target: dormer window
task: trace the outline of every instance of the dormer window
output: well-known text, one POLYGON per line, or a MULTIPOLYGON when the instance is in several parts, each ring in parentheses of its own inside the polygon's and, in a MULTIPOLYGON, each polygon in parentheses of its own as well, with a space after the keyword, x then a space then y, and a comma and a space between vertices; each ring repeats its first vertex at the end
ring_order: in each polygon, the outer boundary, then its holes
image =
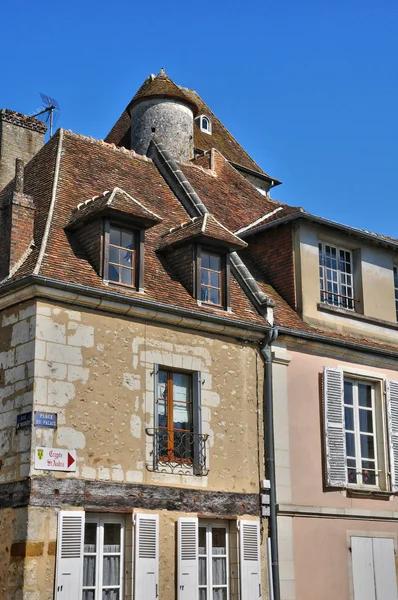
POLYGON ((212 131, 211 122, 209 117, 205 115, 202 115, 198 117, 198 119, 200 130, 210 135, 211 135, 212 131))
POLYGON ((201 279, 200 288, 200 300, 205 303, 222 306, 223 302, 222 284, 223 282, 223 261, 221 255, 212 252, 202 251, 201 256, 200 279, 201 279))
POLYGON ((108 280, 114 282, 124 285, 131 286, 135 285, 136 263, 136 234, 131 230, 111 225, 110 224, 109 231, 108 262, 106 271, 108 280))

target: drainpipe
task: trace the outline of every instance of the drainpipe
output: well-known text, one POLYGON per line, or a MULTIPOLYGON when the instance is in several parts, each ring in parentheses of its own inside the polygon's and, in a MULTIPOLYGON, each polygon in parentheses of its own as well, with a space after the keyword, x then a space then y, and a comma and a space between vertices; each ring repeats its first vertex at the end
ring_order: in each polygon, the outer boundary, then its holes
POLYGON ((273 600, 280 600, 279 571, 278 549, 277 526, 276 497, 275 472, 274 432, 273 421, 273 397, 272 374, 272 365, 271 344, 278 338, 278 327, 273 327, 269 331, 261 347, 261 353, 264 358, 264 386, 263 401, 264 445, 266 475, 270 482, 270 511, 268 533, 271 545, 272 584, 273 590, 273 600))

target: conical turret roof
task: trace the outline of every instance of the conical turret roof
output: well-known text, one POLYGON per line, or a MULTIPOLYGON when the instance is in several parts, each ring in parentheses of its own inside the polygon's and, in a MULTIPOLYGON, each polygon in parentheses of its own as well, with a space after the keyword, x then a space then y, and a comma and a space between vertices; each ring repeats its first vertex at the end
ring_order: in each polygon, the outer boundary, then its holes
POLYGON ((142 99, 153 97, 168 97, 177 99, 190 106, 196 116, 198 111, 198 107, 187 94, 184 93, 167 75, 163 67, 157 76, 151 75, 146 79, 127 107, 127 111, 131 108, 133 104, 142 99))

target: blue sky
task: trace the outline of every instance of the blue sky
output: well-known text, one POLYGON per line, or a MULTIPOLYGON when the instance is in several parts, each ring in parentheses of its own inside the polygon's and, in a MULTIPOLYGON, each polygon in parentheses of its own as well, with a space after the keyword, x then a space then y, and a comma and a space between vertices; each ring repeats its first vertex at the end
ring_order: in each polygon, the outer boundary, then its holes
POLYGON ((145 2, 117 0, 71 0, 58 3, 4 0, 2 4, 1 69, 0 106, 29 114, 40 105, 39 91, 54 96, 62 107, 58 126, 102 139, 148 74, 158 72, 162 66, 176 83, 195 89, 265 171, 284 182, 272 195, 287 203, 302 206, 310 212, 358 227, 398 237, 397 203, 398 119, 398 2, 394 0, 323 0, 261 0, 215 0, 212 6, 178 0, 145 2))

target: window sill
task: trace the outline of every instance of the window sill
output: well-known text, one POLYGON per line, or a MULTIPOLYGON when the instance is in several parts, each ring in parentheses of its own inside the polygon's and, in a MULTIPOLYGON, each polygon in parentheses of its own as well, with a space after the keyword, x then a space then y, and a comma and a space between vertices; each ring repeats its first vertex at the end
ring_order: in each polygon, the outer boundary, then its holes
POLYGON ((204 302, 200 300, 197 300, 197 305, 202 308, 209 309, 218 313, 232 313, 232 311, 230 307, 226 308, 222 307, 223 306, 204 302))
POLYGON ((388 501, 394 497, 394 495, 391 491, 387 491, 379 489, 371 488, 347 487, 346 492, 346 496, 349 498, 374 499, 388 501))
POLYGON ((317 306, 318 311, 333 314, 376 325, 381 326, 387 327, 394 330, 398 331, 398 323, 394 323, 392 322, 379 319, 372 317, 368 317, 353 310, 336 307, 326 304, 322 303, 318 303, 317 306))

